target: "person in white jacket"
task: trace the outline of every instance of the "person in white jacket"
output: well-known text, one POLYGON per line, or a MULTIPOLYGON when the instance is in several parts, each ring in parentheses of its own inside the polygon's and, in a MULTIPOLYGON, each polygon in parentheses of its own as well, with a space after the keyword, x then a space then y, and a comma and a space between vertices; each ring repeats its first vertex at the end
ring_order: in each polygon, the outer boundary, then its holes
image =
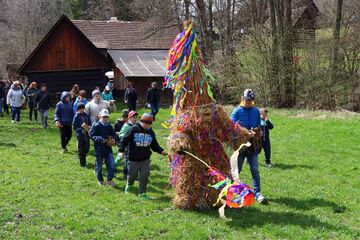
POLYGON ((92 95, 93 99, 85 105, 85 113, 89 115, 91 120, 91 124, 98 121, 99 119, 99 114, 101 110, 106 109, 110 112, 112 112, 116 111, 116 106, 112 101, 108 102, 109 101, 104 101, 101 97, 101 92, 98 90, 94 90, 92 93, 92 95))
POLYGON ((15 81, 11 87, 7 95, 7 104, 11 106, 12 112, 11 122, 14 123, 15 121, 15 116, 16 118, 16 122, 19 123, 20 123, 21 108, 22 107, 23 99, 25 99, 23 92, 20 87, 20 83, 17 81, 15 81))

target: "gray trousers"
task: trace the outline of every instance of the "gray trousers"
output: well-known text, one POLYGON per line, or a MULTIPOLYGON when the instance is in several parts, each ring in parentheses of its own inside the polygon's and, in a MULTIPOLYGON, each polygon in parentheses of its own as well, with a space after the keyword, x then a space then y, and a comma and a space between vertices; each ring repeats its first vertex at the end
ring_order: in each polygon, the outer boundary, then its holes
POLYGON ((134 161, 129 161, 128 164, 128 171, 127 184, 129 185, 133 185, 138 176, 138 172, 140 174, 139 181, 139 194, 146 193, 147 184, 148 182, 148 178, 150 174, 150 160, 148 159, 149 160, 139 161, 140 162, 134 161))

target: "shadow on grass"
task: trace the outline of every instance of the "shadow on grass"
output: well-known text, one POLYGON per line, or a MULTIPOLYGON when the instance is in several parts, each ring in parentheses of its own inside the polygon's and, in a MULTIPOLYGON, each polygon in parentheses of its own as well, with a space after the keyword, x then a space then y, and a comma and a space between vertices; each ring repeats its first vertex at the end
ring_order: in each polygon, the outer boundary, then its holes
POLYGON ((312 198, 313 199, 303 200, 299 200, 294 198, 282 197, 284 198, 280 198, 270 199, 274 202, 279 204, 283 204, 295 209, 300 210, 309 210, 314 208, 315 207, 331 207, 334 213, 341 213, 345 211, 347 207, 339 205, 333 202, 322 199, 312 198))
MULTIPOLYGON (((331 230, 336 231, 340 230, 345 231, 349 231, 349 229, 345 227, 339 226, 335 226, 325 222, 321 221, 314 216, 311 216, 300 213, 282 212, 267 211, 263 211, 259 209, 254 208, 232 209, 226 208, 225 213, 227 217, 232 219, 232 221, 228 221, 227 224, 232 227, 238 229, 242 229, 254 226, 261 227, 268 224, 273 224, 283 226, 289 225, 298 226, 304 228, 315 228, 331 230)), ((203 211, 198 214, 206 214, 211 216, 215 218, 219 218, 218 210, 214 209, 203 211)))
POLYGON ((308 165, 302 164, 287 164, 279 163, 275 163, 273 166, 273 168, 278 168, 282 170, 289 170, 298 168, 309 169, 313 169, 313 167, 308 165))
POLYGON ((0 142, 0 147, 6 147, 15 148, 18 146, 16 144, 12 143, 0 142))

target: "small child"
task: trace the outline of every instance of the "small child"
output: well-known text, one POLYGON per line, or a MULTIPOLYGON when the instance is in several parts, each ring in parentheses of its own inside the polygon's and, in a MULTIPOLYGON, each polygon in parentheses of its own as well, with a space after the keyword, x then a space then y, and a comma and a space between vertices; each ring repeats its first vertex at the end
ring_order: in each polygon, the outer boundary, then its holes
POLYGON ((265 154, 265 163, 267 167, 271 167, 271 151, 270 136, 270 132, 269 130, 273 129, 273 125, 269 119, 268 116, 268 110, 265 108, 260 108, 260 125, 262 129, 263 135, 263 147, 265 154))
POLYGON ((61 143, 61 152, 62 154, 68 151, 67 146, 72 136, 72 123, 74 115, 72 105, 70 101, 70 96, 69 92, 64 91, 63 93, 62 91, 61 101, 58 102, 56 106, 54 117, 55 122, 56 126, 60 129, 61 143))
POLYGON ((148 179, 150 172, 150 157, 152 153, 151 150, 156 152, 165 156, 168 154, 161 148, 156 139, 155 133, 151 128, 153 121, 153 116, 147 113, 144 113, 141 118, 140 123, 136 124, 127 131, 120 142, 119 153, 121 159, 124 155, 125 148, 128 146, 129 169, 129 173, 127 178, 127 182, 125 190, 125 193, 130 193, 134 183, 137 178, 138 173, 140 173, 139 184, 139 197, 140 197, 146 200, 153 199, 146 194, 148 179))
POLYGON ((128 109, 124 109, 123 111, 122 109, 122 113, 121 118, 120 118, 115 122, 114 127, 114 131, 118 134, 121 130, 122 126, 128 121, 128 117, 129 111, 128 109))
POLYGON ((95 165, 95 170, 99 185, 101 186, 105 185, 102 173, 102 163, 105 158, 105 162, 107 171, 107 182, 106 184, 114 187, 117 185, 113 182, 115 167, 112 148, 115 144, 115 140, 116 136, 115 132, 113 128, 109 122, 109 111, 106 109, 102 109, 99 114, 99 121, 94 123, 91 128, 89 134, 90 138, 93 140, 96 160, 95 165))
MULTIPOLYGON (((120 144, 121 140, 127 131, 133 126, 137 123, 138 113, 135 111, 130 111, 127 117, 128 121, 123 125, 121 129, 117 134, 119 140, 118 142, 118 146, 120 149, 120 144)), ((128 155, 128 147, 125 148, 124 163, 123 173, 124 175, 124 180, 127 180, 128 170, 128 160, 129 162, 128 155)), ((120 156, 118 155, 115 161, 116 162, 120 163, 120 156)))
POLYGON ((90 147, 88 132, 91 125, 91 123, 90 116, 84 112, 85 108, 85 104, 82 102, 78 102, 76 108, 76 114, 73 120, 73 127, 75 131, 77 140, 78 153, 80 164, 81 167, 85 168, 86 166, 86 156, 89 151, 90 147))

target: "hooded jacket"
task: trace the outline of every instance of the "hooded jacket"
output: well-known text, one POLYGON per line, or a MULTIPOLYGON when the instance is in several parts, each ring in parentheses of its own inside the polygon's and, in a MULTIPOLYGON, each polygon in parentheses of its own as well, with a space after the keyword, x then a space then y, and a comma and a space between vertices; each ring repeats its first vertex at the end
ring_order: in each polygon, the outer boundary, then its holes
POLYGON ((55 122, 59 121, 61 125, 65 125, 70 126, 72 125, 74 115, 72 105, 70 101, 68 102, 64 101, 67 96, 71 97, 70 96, 69 92, 64 91, 62 94, 61 99, 61 101, 57 103, 54 116, 54 120, 55 122))
POLYGON ((10 89, 7 95, 7 104, 10 104, 11 107, 21 107, 22 105, 22 99, 26 96, 24 96, 23 92, 20 87, 18 88, 16 88, 14 84, 13 84, 10 89))
POLYGON ((85 104, 86 105, 89 101, 86 99, 81 99, 78 97, 77 97, 73 105, 73 110, 75 115, 77 111, 77 104, 81 102, 85 104))

